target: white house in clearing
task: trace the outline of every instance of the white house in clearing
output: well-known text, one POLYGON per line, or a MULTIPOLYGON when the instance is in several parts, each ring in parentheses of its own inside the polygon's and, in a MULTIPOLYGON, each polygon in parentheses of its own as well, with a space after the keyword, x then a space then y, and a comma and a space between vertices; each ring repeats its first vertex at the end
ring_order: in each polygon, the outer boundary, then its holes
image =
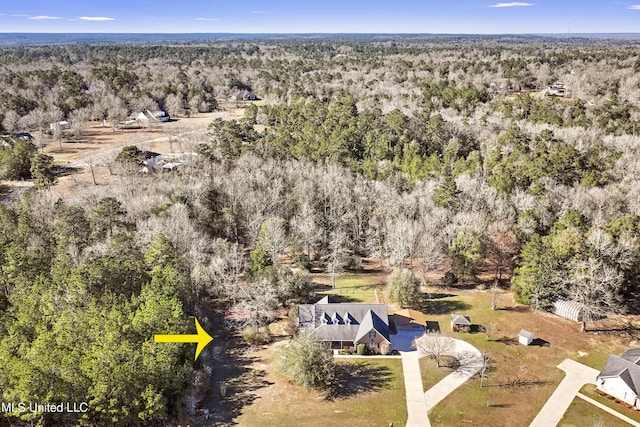
POLYGON ((640 386, 640 348, 627 350, 620 357, 613 355, 610 356, 597 378, 597 389, 626 403, 633 406, 636 409, 640 409, 640 400, 639 396, 640 386))

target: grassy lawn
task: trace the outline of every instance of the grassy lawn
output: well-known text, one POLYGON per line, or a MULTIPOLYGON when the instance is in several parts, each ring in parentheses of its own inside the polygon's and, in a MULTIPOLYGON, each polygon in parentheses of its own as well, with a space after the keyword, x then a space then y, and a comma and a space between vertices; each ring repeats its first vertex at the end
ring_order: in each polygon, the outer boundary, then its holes
POLYGON ((385 281, 378 275, 374 275, 366 273, 342 273, 336 277, 336 288, 331 288, 331 275, 324 273, 318 273, 312 274, 313 282, 319 285, 316 291, 320 295, 329 294, 335 296, 342 302, 361 302, 374 303, 378 302, 385 303, 383 292, 385 281), (376 292, 378 298, 376 301, 376 292))
POLYGON ((436 362, 433 357, 423 357, 419 359, 419 361, 423 386, 424 391, 426 391, 448 375, 454 370, 444 366, 438 367, 436 362))
POLYGON ((336 426, 363 427, 376 426, 387 427, 391 421, 395 426, 404 426, 407 419, 407 411, 401 361, 397 359, 343 359, 338 361, 348 373, 349 381, 342 381, 345 385, 339 397, 327 400, 320 393, 308 392, 271 371, 272 350, 259 355, 259 364, 267 369, 266 379, 271 385, 255 391, 257 397, 251 404, 244 407, 240 416, 236 421, 242 426, 258 427, 263 426, 295 427, 302 426, 336 426))
POLYGON ((620 354, 629 344, 628 339, 612 336, 581 333, 579 324, 548 314, 536 312, 527 307, 519 306, 513 303, 509 294, 503 295, 496 311, 491 310, 490 293, 471 290, 433 290, 432 300, 426 299, 420 308, 429 320, 439 321, 442 333, 467 341, 488 354, 494 360, 492 376, 485 380, 485 388, 479 388, 479 378, 473 378, 456 390, 430 412, 431 425, 462 425, 471 424, 524 426, 530 423, 564 376, 556 366, 567 357, 599 370, 604 364, 609 354, 620 354), (479 324, 486 328, 487 333, 452 333, 449 319, 452 313, 470 315, 472 324, 479 324), (517 334, 521 328, 534 332, 536 339, 544 340, 549 346, 534 345, 526 347, 517 343, 517 334), (525 380, 531 384, 506 386, 516 380, 525 380))
POLYGON ((636 421, 640 423, 640 412, 631 409, 621 404, 616 403, 615 401, 599 394, 595 390, 595 386, 591 385, 585 385, 580 391, 581 393, 602 404, 636 421))
POLYGON ((561 427, 582 427, 598 425, 609 427, 621 427, 628 426, 628 424, 621 420, 589 403, 578 397, 575 397, 569 408, 558 425, 561 427))

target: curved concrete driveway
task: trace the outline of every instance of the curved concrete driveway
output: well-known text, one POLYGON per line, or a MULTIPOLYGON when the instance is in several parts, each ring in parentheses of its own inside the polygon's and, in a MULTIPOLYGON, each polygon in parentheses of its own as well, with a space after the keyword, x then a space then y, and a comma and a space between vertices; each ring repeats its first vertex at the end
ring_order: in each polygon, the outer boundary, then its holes
POLYGON ((567 373, 565 377, 558 386, 529 426, 532 427, 545 427, 556 426, 560 421, 578 392, 586 384, 595 384, 598 371, 573 360, 567 359, 556 366, 567 373))
POLYGON ((428 390, 424 395, 425 403, 428 412, 441 401, 457 388, 463 384, 480 370, 482 366, 482 356, 479 350, 467 342, 458 339, 454 339, 455 343, 454 350, 451 354, 460 360, 461 366, 428 390))
POLYGON ((405 385, 408 414, 407 427, 430 427, 428 416, 428 411, 471 377, 479 371, 482 365, 482 355, 475 347, 468 343, 458 339, 454 339, 455 344, 452 354, 461 361, 461 366, 430 389, 424 394, 419 364, 420 355, 418 351, 401 352, 405 385))

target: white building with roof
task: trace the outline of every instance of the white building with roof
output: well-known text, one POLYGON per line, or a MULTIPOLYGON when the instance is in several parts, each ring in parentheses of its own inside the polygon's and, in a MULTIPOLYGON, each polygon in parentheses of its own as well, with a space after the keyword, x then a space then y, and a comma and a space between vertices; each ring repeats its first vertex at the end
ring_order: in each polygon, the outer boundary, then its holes
POLYGON ((636 409, 640 409, 640 400, 639 396, 640 388, 640 348, 636 348, 625 351, 620 357, 613 355, 610 356, 596 380, 597 384, 597 389, 632 406, 636 409))

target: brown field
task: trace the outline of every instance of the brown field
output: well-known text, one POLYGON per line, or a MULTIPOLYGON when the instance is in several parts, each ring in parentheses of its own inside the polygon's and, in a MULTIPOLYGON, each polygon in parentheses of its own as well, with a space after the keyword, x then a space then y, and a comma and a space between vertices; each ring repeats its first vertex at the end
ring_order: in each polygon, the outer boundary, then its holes
MULTIPOLYGON (((489 292, 464 284, 448 289, 428 287, 422 304, 418 307, 428 319, 438 321, 443 333, 468 341, 489 355, 494 360, 493 371, 485 381, 485 388, 480 388, 480 378, 473 378, 455 391, 429 413, 432 425, 452 426, 459 425, 525 426, 529 424, 565 375, 556 367, 563 359, 570 358, 600 370, 610 353, 620 353, 629 347, 640 345, 632 331, 622 330, 614 333, 600 332, 580 332, 580 324, 563 319, 551 314, 538 312, 514 302, 511 293, 502 291, 496 311, 491 310, 489 292), (482 325, 488 331, 477 333, 452 333, 449 321, 452 313, 469 315, 474 324, 482 325), (517 343, 517 333, 523 328, 534 332, 537 345, 526 347, 517 343)), ((241 407, 241 416, 236 420, 242 425, 316 425, 318 419, 323 419, 323 425, 385 426, 393 419, 392 414, 371 419, 369 412, 373 402, 382 397, 384 402, 396 402, 392 407, 406 408, 403 386, 394 386, 387 389, 354 394, 347 399, 325 400, 323 395, 304 391, 275 372, 272 364, 274 344, 252 354, 255 361, 252 366, 268 384, 253 391, 257 397, 241 407)), ((374 260, 364 260, 363 269, 356 272, 346 272, 337 277, 335 290, 330 288, 330 277, 324 273, 313 273, 312 278, 319 294, 336 294, 346 301, 375 302, 375 294, 384 299, 384 286, 388 273, 374 260)), ((438 368, 431 358, 422 358, 420 362, 425 390, 450 372, 449 368, 438 368)), ((609 328, 615 325, 611 323, 587 325, 593 330, 609 328)), ((576 415, 574 409, 568 416, 567 422, 573 422, 576 415)), ((282 319, 272 332, 280 331, 284 326, 282 319)), ((615 320, 623 327, 630 317, 615 320)), ((401 369, 393 381, 401 381, 401 369)), ((585 417, 591 420, 597 411, 585 417)), ((430 279, 435 279, 439 273, 434 273, 430 279)))
MULTIPOLYGON (((166 156, 180 157, 184 153, 191 153, 195 144, 205 139, 203 132, 211 121, 218 117, 227 120, 243 118, 244 108, 230 108, 228 110, 209 113, 200 113, 191 117, 178 117, 170 122, 157 124, 149 128, 115 130, 109 125, 104 126, 102 122, 89 122, 80 136, 72 136, 69 132, 59 141, 46 134, 43 137, 44 152, 54 157, 54 164, 71 168, 69 172, 57 177, 56 183, 52 186, 51 191, 54 198, 68 198, 74 193, 74 189, 80 186, 93 185, 95 180, 95 185, 110 185, 116 178, 109 170, 109 163, 114 159, 121 148, 127 145, 135 145, 144 150, 153 151, 166 156)), ((14 191, 30 185, 24 182, 2 181, 2 186, 6 188, 6 192, 14 191)))
POLYGON ((349 384, 342 396, 326 399, 323 393, 305 391, 301 386, 291 383, 273 370, 273 361, 279 342, 253 353, 253 368, 261 370, 263 374, 261 381, 265 386, 253 391, 252 403, 242 408, 241 414, 235 421, 241 426, 259 427, 316 426, 387 427, 391 421, 396 426, 403 426, 406 422, 407 417, 401 359, 354 359, 338 361, 354 377, 344 383, 349 384))

